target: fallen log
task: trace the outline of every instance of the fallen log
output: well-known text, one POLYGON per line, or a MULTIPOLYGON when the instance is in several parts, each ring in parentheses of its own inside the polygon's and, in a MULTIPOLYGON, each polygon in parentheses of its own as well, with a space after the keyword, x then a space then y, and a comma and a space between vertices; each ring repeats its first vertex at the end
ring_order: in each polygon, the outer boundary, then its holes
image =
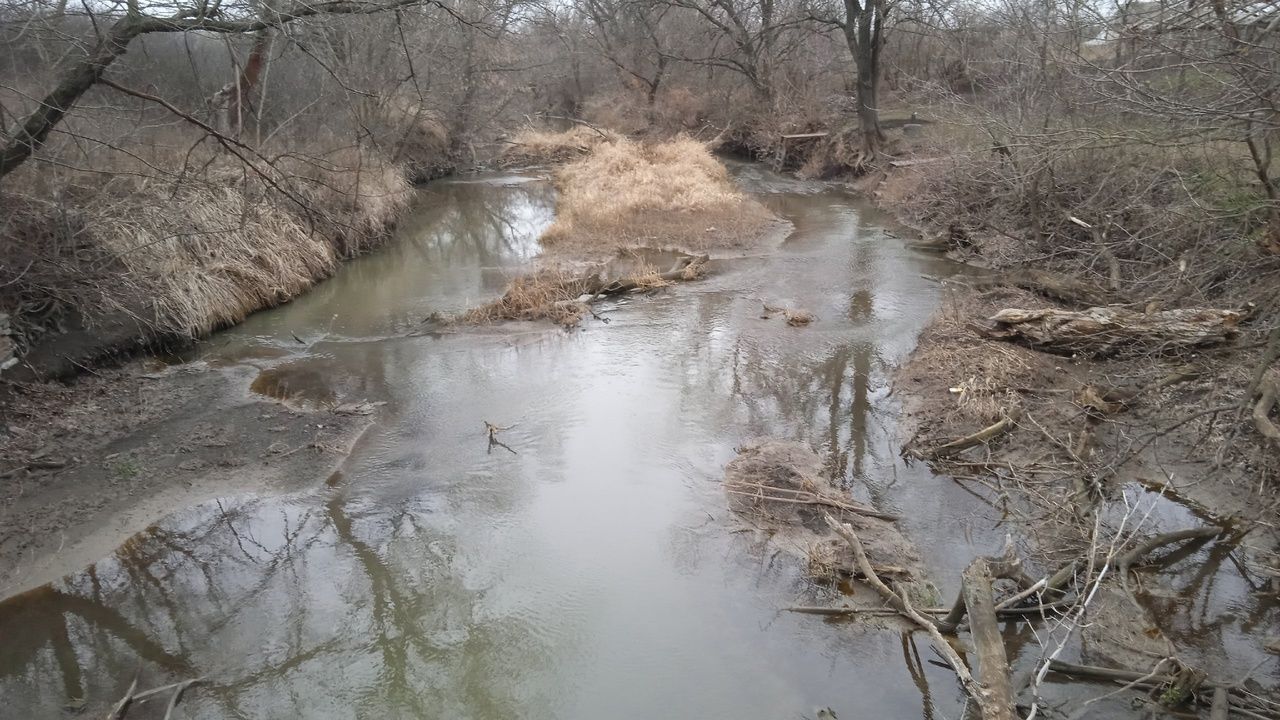
MULTIPOLYGON (((1055 615, 1071 607, 1072 601, 1058 601, 1051 603, 1030 606, 1008 607, 997 607, 996 614, 1000 620, 1022 620, 1044 616, 1055 615)), ((837 616, 852 615, 899 615, 898 611, 890 608, 825 607, 819 606, 793 606, 784 609, 789 612, 808 614, 837 616)), ((917 609, 923 616, 944 615, 952 611, 952 608, 935 607, 917 609)), ((864 579, 860 571, 854 575, 856 579, 864 579)))
POLYGON ((501 297, 493 301, 470 309, 455 318, 433 313, 414 334, 422 334, 428 325, 445 326, 460 323, 482 324, 510 320, 550 320, 567 327, 575 326, 586 312, 598 317, 589 306, 602 298, 663 287, 678 281, 694 280, 705 276, 709 255, 699 255, 681 255, 668 271, 660 273, 645 265, 622 270, 617 266, 622 257, 581 274, 572 274, 553 268, 514 278, 501 297))
POLYGON ((978 672, 984 700, 981 704, 983 708, 982 720, 1013 720, 1016 716, 1008 663, 1002 636, 999 629, 992 588, 993 576, 985 558, 978 557, 963 572, 962 591, 969 619, 969 625, 978 658, 978 672))
MULTIPOLYGON (((1007 536, 1001 556, 981 558, 989 573, 996 577, 1012 580, 1021 588, 1033 588, 1043 586, 1044 581, 1034 583, 1023 569, 1021 560, 1017 555, 1011 539, 1007 536)), ((967 613, 967 606, 964 582, 952 606, 945 616, 936 623, 940 631, 947 634, 954 634, 967 613)), ((1016 597, 1021 598, 1033 593, 1019 593, 1016 597)), ((997 613, 1008 608, 1003 604, 997 613)))
POLYGON ((1128 298, 1119 292, 1111 291, 1069 276, 1036 269, 1025 268, 1008 273, 1004 279, 1010 284, 1067 304, 1087 308, 1107 305, 1119 302, 1128 302, 1128 298))
MULTIPOLYGON (((581 283, 581 291, 578 295, 590 295, 592 300, 602 296, 616 295, 650 288, 651 278, 631 278, 607 279, 602 272, 598 272, 574 282, 581 283)), ((705 264, 710 261, 707 254, 695 256, 681 256, 668 271, 656 275, 656 280, 667 283, 701 278, 705 273, 705 264)))
POLYGON ((1217 685, 1214 689, 1210 715, 1210 720, 1228 720, 1229 714, 1229 697, 1227 689, 1217 685))
POLYGON ((984 337, 1021 343, 1035 349, 1058 354, 1109 355, 1124 351, 1158 351, 1218 344, 1234 337, 1243 314, 1235 310, 1191 309, 1143 313, 1117 307, 1094 307, 1083 311, 1047 309, 1003 309, 990 318, 991 326, 975 328, 984 337))

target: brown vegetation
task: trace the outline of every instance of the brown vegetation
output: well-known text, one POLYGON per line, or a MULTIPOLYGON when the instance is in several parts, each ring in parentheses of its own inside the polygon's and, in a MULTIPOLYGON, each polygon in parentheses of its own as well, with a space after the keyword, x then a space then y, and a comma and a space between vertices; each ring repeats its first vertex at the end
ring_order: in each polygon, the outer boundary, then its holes
POLYGON ((563 265, 544 268, 533 273, 516 277, 509 284, 501 297, 491 302, 468 310, 457 318, 435 318, 446 323, 485 324, 504 321, 529 321, 548 320, 566 328, 576 326, 591 310, 589 305, 603 298, 625 294, 649 292, 675 283, 700 279, 705 275, 708 257, 683 254, 622 250, 608 262, 582 270, 563 265), (668 270, 660 272, 649 255, 674 255, 674 262, 668 270))
MULTIPOLYGON (((11 277, 0 288, 0 306, 13 309, 14 333, 27 349, 43 335, 74 323, 92 327, 112 316, 128 315, 154 339, 196 337, 243 319, 249 312, 288 301, 333 271, 338 261, 378 245, 409 200, 405 171, 368 151, 324 155, 312 161, 280 162, 265 178, 247 174, 213 155, 201 179, 178 185, 163 180, 124 174, 104 186, 95 174, 66 172, 53 179, 34 178, 24 189, 12 183, 0 196, 7 212, 0 250, 13 261, 11 277)), ((162 166, 175 158, 154 155, 148 161, 162 166)))
POLYGON ((526 128, 510 139, 498 159, 499 164, 506 167, 522 167, 563 163, 586 156, 601 142, 613 142, 621 138, 615 133, 575 124, 571 129, 558 132, 526 128))
POLYGON ((694 253, 713 248, 745 248, 756 244, 778 220, 767 209, 738 190, 724 166, 699 142, 683 136, 669 141, 644 143, 622 139, 598 144, 589 155, 559 169, 555 180, 560 193, 556 220, 541 239, 553 251, 597 255, 625 247, 675 245, 694 253))

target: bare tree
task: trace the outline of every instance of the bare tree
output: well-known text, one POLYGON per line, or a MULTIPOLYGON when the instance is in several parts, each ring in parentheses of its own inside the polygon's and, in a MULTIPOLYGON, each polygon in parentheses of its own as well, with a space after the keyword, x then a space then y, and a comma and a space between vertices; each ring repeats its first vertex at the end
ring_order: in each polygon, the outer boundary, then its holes
POLYGON ((201 32, 231 34, 259 33, 307 18, 329 15, 371 14, 411 5, 431 3, 435 0, 390 0, 384 3, 369 3, 361 1, 335 0, 329 2, 302 4, 262 17, 227 17, 217 12, 217 8, 203 4, 181 9, 166 18, 143 14, 136 3, 131 3, 125 15, 115 20, 106 30, 99 33, 87 53, 62 74, 55 87, 45 96, 11 136, 0 153, 0 179, 21 165, 44 144, 49 135, 88 90, 100 81, 109 67, 126 52, 135 38, 152 33, 184 33, 201 32))

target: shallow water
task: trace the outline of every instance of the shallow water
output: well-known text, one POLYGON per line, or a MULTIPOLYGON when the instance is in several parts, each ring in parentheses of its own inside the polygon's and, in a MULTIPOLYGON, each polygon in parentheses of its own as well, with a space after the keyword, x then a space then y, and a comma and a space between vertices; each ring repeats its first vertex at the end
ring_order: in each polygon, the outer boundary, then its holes
POLYGON ((997 549, 1003 536, 987 507, 953 483, 898 460, 888 379, 940 301, 935 277, 955 272, 954 265, 908 248, 873 210, 839 190, 779 178, 744 165, 739 180, 796 226, 781 248, 716 261, 711 277, 599 308, 608 319, 570 332, 538 324, 514 324, 424 336, 410 335, 431 312, 453 312, 497 295, 509 277, 538 253, 537 234, 551 219, 554 195, 547 181, 525 175, 483 176, 431 185, 389 248, 350 264, 307 296, 215 337, 199 352, 213 373, 241 363, 263 370, 251 390, 312 408, 367 400, 387 403, 342 470, 312 492, 223 498, 166 518, 83 572, 0 605, 0 694, 11 717, 56 717, 79 697, 100 705, 119 696, 139 665, 144 687, 198 675, 209 681, 183 701, 178 718, 802 718, 827 705, 841 717, 957 717, 962 703, 952 673, 931 663, 927 642, 889 630, 833 623, 779 609, 825 601, 795 558, 771 547, 728 514, 718 480, 736 445, 754 436, 780 436, 810 443, 855 497, 904 514, 903 527, 944 582, 974 555, 997 549), (807 329, 760 317, 762 302, 812 311, 818 320, 807 329), (488 446, 483 422, 511 427, 498 436, 509 448, 488 446))

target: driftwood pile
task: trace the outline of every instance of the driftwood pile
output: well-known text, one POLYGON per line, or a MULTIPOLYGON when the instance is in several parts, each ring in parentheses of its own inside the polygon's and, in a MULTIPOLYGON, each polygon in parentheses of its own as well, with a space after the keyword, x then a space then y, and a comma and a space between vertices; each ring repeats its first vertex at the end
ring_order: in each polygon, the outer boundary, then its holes
MULTIPOLYGON (((883 581, 868 560, 861 537, 850 525, 825 514, 824 521, 845 540, 861 571, 858 575, 882 597, 888 609, 906 619, 931 638, 936 650, 954 671, 984 720, 1011 720, 1021 717, 1006 653, 999 623, 1019 620, 1029 622, 1061 616, 1083 616, 1098 578, 1084 573, 1084 567, 1112 568, 1126 589, 1131 569, 1139 560, 1158 549, 1181 542, 1204 542, 1223 534, 1223 528, 1209 526, 1162 534, 1143 541, 1115 557, 1102 552, 1089 563, 1072 563, 1037 580, 1026 573, 1009 543, 1000 557, 978 557, 963 571, 961 588, 952 608, 914 608, 908 593, 883 581), (977 663, 977 675, 945 637, 957 634, 966 627, 977 663), (997 601, 993 585, 997 578, 1012 581, 1018 589, 997 601)), ((1070 664, 1049 655, 1027 681, 1036 684, 1049 672, 1090 679, 1114 680, 1132 688, 1151 689, 1157 702, 1171 709, 1190 703, 1212 708, 1214 713, 1238 712, 1242 716, 1280 719, 1280 705, 1239 687, 1210 682, 1204 673, 1182 667, 1177 673, 1159 673, 1165 661, 1153 670, 1139 671, 1070 664)), ((801 608, 792 611, 840 615, 879 614, 884 608, 801 608)))
POLYGON ((892 576, 901 583, 910 584, 924 576, 920 559, 914 548, 894 524, 897 516, 853 500, 846 489, 839 487, 825 476, 821 459, 806 445, 786 440, 763 439, 745 443, 726 468, 723 486, 733 511, 756 526, 767 530, 774 545, 808 561, 810 574, 817 579, 827 581, 850 577, 865 577, 864 571, 844 551, 842 540, 827 528, 823 521, 824 513, 835 513, 854 526, 868 538, 867 547, 878 573, 892 576))
POLYGON ((697 280, 705 276, 710 256, 678 253, 667 271, 658 271, 640 253, 623 251, 611 261, 582 270, 571 271, 560 268, 549 268, 513 279, 502 296, 494 301, 475 307, 456 317, 431 316, 426 323, 446 326, 458 323, 479 324, 515 320, 530 321, 549 320, 566 327, 576 326, 587 313, 607 322, 590 309, 593 304, 605 298, 652 290, 683 281, 697 280))

